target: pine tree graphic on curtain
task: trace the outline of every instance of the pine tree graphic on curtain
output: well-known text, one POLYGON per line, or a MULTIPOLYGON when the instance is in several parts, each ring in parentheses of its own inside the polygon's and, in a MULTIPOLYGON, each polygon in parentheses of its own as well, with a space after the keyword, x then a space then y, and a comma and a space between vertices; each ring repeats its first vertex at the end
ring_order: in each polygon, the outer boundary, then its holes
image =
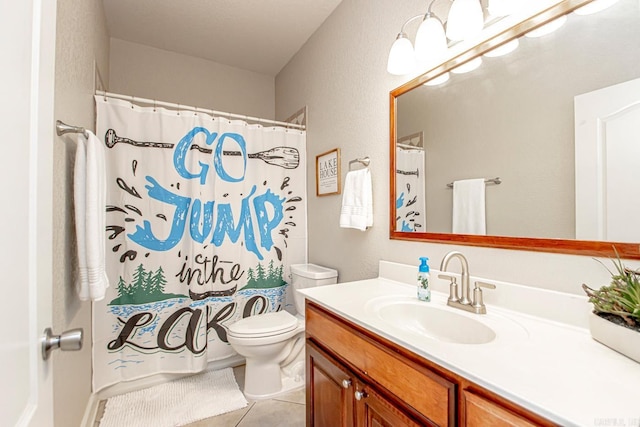
POLYGON ((158 268, 155 273, 151 271, 146 271, 144 265, 140 263, 133 275, 133 281, 128 285, 120 275, 117 287, 118 297, 112 300, 109 305, 143 304, 176 298, 187 298, 187 296, 182 294, 164 293, 164 290, 167 283, 162 267, 158 268))

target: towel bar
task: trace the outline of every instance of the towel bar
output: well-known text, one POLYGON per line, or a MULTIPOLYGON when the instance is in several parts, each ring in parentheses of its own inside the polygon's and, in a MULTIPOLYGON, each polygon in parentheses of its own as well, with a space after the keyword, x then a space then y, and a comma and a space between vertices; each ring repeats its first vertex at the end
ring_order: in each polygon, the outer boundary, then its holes
POLYGON ((368 157, 364 157, 362 158, 358 158, 350 161, 348 165, 349 165, 349 170, 351 170, 351 166, 354 164, 360 163, 366 167, 368 167, 370 163, 370 158, 368 157))
POLYGON ((89 138, 89 135, 87 131, 84 127, 72 126, 65 123, 57 119, 56 124, 56 132, 59 137, 67 133, 82 133, 85 138, 89 138))
MULTIPOLYGON (((502 180, 498 177, 495 178, 489 179, 485 179, 485 184, 490 183, 497 184, 495 185, 501 184, 502 180)), ((453 188, 453 182, 446 184, 448 188, 453 188)))

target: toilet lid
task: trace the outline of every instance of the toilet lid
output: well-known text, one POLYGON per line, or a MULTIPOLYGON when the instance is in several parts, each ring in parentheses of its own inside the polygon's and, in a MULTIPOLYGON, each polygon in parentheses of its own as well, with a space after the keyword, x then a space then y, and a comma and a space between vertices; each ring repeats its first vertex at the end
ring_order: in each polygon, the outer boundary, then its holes
POLYGON ((229 326, 229 333, 235 336, 265 336, 288 332, 294 329, 298 326, 298 319, 286 311, 274 312, 251 316, 240 320, 229 326))

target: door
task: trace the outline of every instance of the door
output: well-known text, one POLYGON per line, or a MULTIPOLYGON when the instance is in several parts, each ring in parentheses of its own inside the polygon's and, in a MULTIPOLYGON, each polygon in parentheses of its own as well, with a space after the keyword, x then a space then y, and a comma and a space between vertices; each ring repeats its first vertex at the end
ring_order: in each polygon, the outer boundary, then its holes
POLYGON ((354 390, 355 378, 348 370, 312 344, 307 341, 306 352, 307 402, 306 408, 307 414, 307 427, 350 427, 354 425, 354 390))
POLYGON ((410 418, 397 407, 376 392, 373 388, 358 382, 356 382, 357 389, 355 393, 357 426, 366 427, 418 427, 429 424, 422 424, 415 421, 410 418))
POLYGON ((640 223, 637 219, 637 213, 640 209, 640 188, 637 184, 640 180, 640 79, 636 79, 575 97, 575 103, 576 231, 576 238, 583 240, 598 240, 620 242, 640 242, 640 223))
POLYGON ((56 2, 49 0, 2 0, 0 7, 0 126, 2 130, 2 151, 0 155, 0 176, 2 204, 0 211, 0 236, 3 306, 0 312, 2 335, 0 342, 0 424, 10 426, 53 426, 51 362, 45 362, 41 356, 41 339, 44 329, 51 325, 52 235, 52 145, 54 138, 53 104, 56 2))

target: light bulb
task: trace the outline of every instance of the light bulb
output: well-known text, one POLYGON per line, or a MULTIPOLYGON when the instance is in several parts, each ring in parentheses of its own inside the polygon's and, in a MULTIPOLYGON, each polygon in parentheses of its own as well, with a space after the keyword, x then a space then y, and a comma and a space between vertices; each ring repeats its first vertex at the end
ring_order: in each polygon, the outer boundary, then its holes
POLYGON ((586 15, 596 13, 605 9, 615 4, 619 0, 595 0, 590 3, 575 10, 574 12, 579 15, 586 15))
POLYGON ((482 31, 484 24, 484 20, 483 11, 479 0, 454 0, 449 12, 447 24, 446 37, 453 41, 458 41, 467 39, 476 35, 482 31))
POLYGON ((439 59, 444 56, 447 50, 447 42, 443 26, 440 20, 436 16, 428 15, 423 21, 418 29, 415 41, 415 55, 417 60, 420 65, 424 65, 432 61, 439 59))
POLYGON ((400 33, 393 44, 390 51, 388 59, 387 70, 390 74, 399 75, 403 75, 411 73, 416 70, 416 63, 414 50, 412 45, 405 33, 400 33))
POLYGON ((561 27, 566 23, 567 19, 566 15, 564 15, 548 23, 525 34, 526 37, 534 38, 543 36, 551 33, 555 31, 561 27))

